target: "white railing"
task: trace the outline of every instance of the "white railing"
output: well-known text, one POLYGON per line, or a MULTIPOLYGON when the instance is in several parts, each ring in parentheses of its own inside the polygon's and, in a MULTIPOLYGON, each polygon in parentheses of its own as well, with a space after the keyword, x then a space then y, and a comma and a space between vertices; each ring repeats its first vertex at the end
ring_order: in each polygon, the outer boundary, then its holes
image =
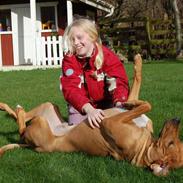
POLYGON ((38 40, 37 41, 37 65, 50 66, 55 65, 62 65, 63 54, 62 43, 62 36, 49 36, 47 37, 42 37, 38 40))

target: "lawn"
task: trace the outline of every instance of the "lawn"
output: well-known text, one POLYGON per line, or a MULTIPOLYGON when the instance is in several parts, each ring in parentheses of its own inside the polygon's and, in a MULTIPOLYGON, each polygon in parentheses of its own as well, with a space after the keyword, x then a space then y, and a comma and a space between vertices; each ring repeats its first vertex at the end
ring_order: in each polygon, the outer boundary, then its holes
MULTIPOLYGON (((97 183, 95 182, 104 183, 122 183, 163 182, 181 182, 183 174, 183 169, 174 170, 166 177, 157 177, 147 170, 142 168, 138 168, 131 165, 126 161, 117 161, 110 157, 105 158, 101 157, 92 157, 82 153, 37 153, 29 149, 18 149, 7 152, 4 156, 0 158, 0 182, 3 183, 34 183, 44 183, 42 182, 51 183, 73 183, 97 183)), ((154 136, 157 137, 165 120, 176 117, 183 119, 183 63, 174 61, 164 62, 155 62, 153 63, 144 63, 143 68, 143 80, 140 97, 141 99, 149 101, 152 105, 152 111, 147 114, 153 120, 154 126, 154 136)), ((14 107, 18 104, 22 105, 27 110, 41 103, 48 101, 58 104, 63 115, 67 120, 67 113, 66 104, 60 91, 59 85, 60 69, 49 69, 45 70, 23 71, 0 72, 0 101, 8 103, 10 106, 14 107)), ((5 113, 0 111, 0 146, 10 143, 14 143, 19 139, 17 126, 13 119, 9 118, 5 113)), ((126 64, 125 66, 131 83, 133 75, 132 64, 126 64)), ((180 138, 183 139, 183 130, 181 127, 180 134, 180 138)))

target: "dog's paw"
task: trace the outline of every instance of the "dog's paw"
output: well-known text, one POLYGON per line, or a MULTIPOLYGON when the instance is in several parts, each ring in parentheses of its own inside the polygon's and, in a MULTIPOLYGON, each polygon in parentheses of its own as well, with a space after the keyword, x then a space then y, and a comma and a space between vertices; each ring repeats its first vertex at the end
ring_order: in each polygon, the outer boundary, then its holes
POLYGON ((4 152, 5 151, 0 148, 0 157, 3 156, 4 152))
POLYGON ((135 55, 134 58, 134 62, 137 63, 135 62, 141 63, 142 62, 142 58, 140 54, 139 53, 135 55))
POLYGON ((21 112, 24 112, 24 108, 20 105, 18 104, 16 107, 15 111, 17 115, 21 112))
POLYGON ((0 110, 4 111, 6 107, 6 104, 0 102, 0 110))
POLYGON ((136 54, 134 57, 134 68, 136 75, 137 76, 141 76, 142 68, 142 58, 140 54, 136 54))
POLYGON ((21 105, 17 104, 16 109, 21 108, 23 108, 21 105))

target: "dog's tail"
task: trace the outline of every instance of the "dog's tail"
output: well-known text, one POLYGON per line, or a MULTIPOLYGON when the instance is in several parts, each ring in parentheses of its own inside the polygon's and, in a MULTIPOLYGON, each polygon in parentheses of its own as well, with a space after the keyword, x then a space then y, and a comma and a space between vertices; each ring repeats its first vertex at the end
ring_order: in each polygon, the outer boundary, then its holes
POLYGON ((28 147, 30 145, 26 144, 7 144, 9 145, 5 145, 0 148, 0 156, 1 156, 7 151, 12 149, 24 147, 28 147))

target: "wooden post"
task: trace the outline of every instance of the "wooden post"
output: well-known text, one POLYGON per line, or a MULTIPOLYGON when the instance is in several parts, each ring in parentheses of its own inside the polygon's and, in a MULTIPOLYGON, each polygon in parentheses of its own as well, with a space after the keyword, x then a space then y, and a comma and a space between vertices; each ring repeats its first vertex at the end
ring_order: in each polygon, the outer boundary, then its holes
POLYGON ((73 18, 73 11, 72 2, 69 0, 67 0, 67 24, 68 26, 71 22, 72 24, 73 18))
POLYGON ((151 53, 151 40, 150 27, 150 22, 149 17, 146 17, 145 24, 146 31, 148 39, 147 41, 148 49, 148 55, 152 54, 151 53))
POLYGON ((32 34, 33 38, 32 36, 33 43, 32 41, 33 46, 32 48, 33 50, 32 49, 33 58, 32 56, 33 60, 32 61, 33 65, 37 65, 37 56, 36 51, 37 53, 36 46, 36 37, 37 39, 36 35, 37 37, 36 33, 37 35, 36 30, 36 0, 30 0, 30 11, 32 26, 32 32, 33 30, 32 34))

